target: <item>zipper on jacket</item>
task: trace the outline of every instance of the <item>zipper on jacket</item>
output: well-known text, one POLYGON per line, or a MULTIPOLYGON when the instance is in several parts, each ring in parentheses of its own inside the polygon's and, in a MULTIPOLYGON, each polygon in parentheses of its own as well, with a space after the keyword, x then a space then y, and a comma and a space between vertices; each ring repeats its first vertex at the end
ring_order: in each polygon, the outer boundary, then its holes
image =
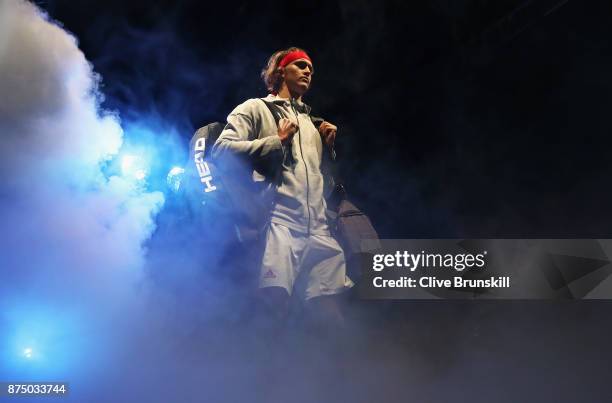
POLYGON ((290 104, 293 111, 296 117, 296 121, 298 128, 297 133, 299 137, 300 154, 304 163, 306 175, 306 197, 308 217, 307 231, 307 235, 310 236, 311 226, 311 216, 309 198, 309 182, 308 167, 303 155, 302 142, 302 138, 300 130, 299 119, 298 115, 293 103, 294 101, 292 97, 290 104))

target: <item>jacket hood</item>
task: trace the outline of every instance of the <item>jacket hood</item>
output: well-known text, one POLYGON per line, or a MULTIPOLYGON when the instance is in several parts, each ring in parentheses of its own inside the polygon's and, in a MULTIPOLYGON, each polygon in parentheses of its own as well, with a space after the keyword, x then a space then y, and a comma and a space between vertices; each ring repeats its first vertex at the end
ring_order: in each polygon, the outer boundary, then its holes
MULTIPOLYGON (((286 106, 290 106, 290 100, 287 98, 283 98, 277 95, 269 94, 263 100, 277 104, 281 104, 286 106)), ((300 100, 296 100, 297 110, 303 113, 310 114, 311 110, 310 106, 300 100)))

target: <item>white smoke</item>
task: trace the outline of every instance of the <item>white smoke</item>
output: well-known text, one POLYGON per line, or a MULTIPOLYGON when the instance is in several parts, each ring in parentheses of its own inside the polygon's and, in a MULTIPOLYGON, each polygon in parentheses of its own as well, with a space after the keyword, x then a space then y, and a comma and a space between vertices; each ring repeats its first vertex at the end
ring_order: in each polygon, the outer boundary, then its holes
POLYGON ((142 245, 154 228, 153 218, 163 203, 163 194, 141 192, 129 182, 119 177, 105 178, 100 165, 116 155, 122 143, 123 134, 118 117, 99 108, 98 77, 78 47, 76 39, 54 23, 33 5, 24 1, 8 0, 0 3, 0 137, 0 169, 5 179, 2 188, 3 239, 7 241, 2 259, 9 259, 10 265, 2 264, 5 269, 23 272, 45 269, 32 261, 51 259, 55 270, 86 271, 90 275, 97 271, 135 270, 142 262, 142 245))
MULTIPOLYGON (((135 309, 141 302, 135 289, 141 283, 145 251, 143 246, 155 228, 155 217, 165 201, 162 193, 145 191, 120 176, 105 177, 103 166, 118 153, 124 139, 118 115, 100 110, 101 95, 98 91, 99 78, 79 48, 76 39, 32 4, 21 0, 0 0, 0 171, 2 175, 0 186, 0 313, 0 361, 9 362, 16 344, 15 337, 38 339, 46 332, 65 341, 83 338, 82 331, 95 332, 84 323, 67 325, 73 333, 69 335, 55 328, 41 332, 39 324, 28 323, 28 311, 34 318, 40 310, 64 314, 71 309, 103 321, 113 317, 119 309, 135 309)), ((111 326, 96 321, 97 328, 111 326)))

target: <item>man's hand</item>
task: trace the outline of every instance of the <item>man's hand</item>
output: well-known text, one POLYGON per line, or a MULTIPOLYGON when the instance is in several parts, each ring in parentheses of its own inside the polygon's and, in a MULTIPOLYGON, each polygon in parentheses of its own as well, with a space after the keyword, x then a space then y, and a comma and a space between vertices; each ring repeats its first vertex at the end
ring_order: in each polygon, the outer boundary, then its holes
POLYGON ((289 144, 297 130, 298 126, 290 120, 286 118, 280 118, 278 125, 278 135, 280 139, 283 146, 285 146, 289 144))
POLYGON ((337 128, 336 126, 324 120, 319 127, 319 131, 324 141, 328 146, 332 147, 334 144, 336 136, 337 128))

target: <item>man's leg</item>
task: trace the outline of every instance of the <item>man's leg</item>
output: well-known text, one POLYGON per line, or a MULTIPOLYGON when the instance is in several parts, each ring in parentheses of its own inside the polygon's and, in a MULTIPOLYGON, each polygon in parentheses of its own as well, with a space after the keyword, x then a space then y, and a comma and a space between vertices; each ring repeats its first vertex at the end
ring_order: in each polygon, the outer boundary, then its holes
POLYGON ((306 311, 308 315, 309 321, 314 328, 319 332, 331 331, 343 328, 345 324, 345 320, 338 299, 341 297, 338 295, 326 295, 312 298, 306 302, 306 311))
POLYGON ((271 286, 271 287, 260 288, 260 294, 266 315, 270 316, 275 321, 281 324, 286 320, 289 310, 289 300, 290 296, 285 288, 278 286, 271 286))
POLYGON ((261 263, 259 283, 262 309, 262 321, 273 328, 272 332, 279 331, 279 327, 285 324, 289 311, 290 301, 290 294, 298 274, 299 257, 304 241, 294 236, 288 228, 271 222, 266 234, 266 241, 261 263))
POLYGON ((305 294, 306 300, 306 311, 311 324, 318 333, 327 333, 342 329, 345 325, 345 320, 340 305, 341 293, 353 285, 346 275, 346 263, 342 249, 336 240, 332 237, 315 235, 310 238, 305 258, 305 263, 312 266, 308 276, 308 283, 305 294))

